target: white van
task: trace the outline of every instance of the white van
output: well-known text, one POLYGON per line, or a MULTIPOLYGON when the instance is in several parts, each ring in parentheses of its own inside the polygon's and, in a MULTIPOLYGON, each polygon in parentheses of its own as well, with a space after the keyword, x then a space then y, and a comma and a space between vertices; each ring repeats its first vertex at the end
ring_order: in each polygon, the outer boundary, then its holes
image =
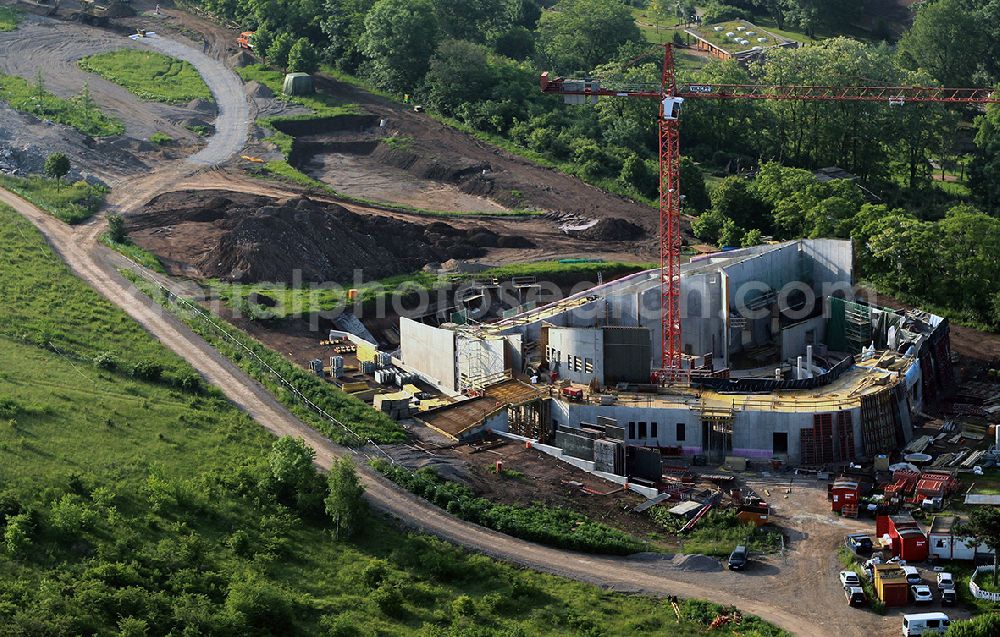
POLYGON ((946 614, 938 612, 933 613, 909 614, 903 616, 902 627, 902 633, 903 637, 909 637, 923 635, 945 634, 950 626, 950 619, 946 614))

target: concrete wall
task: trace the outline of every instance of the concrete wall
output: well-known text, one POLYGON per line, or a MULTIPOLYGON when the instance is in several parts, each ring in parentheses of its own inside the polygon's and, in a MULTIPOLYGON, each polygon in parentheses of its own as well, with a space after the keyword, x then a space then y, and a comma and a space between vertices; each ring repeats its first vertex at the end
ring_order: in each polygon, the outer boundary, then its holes
MULTIPOLYGON (((682 447, 685 454, 703 453, 701 413, 697 408, 676 408, 617 405, 607 406, 580 404, 555 399, 552 403, 552 418, 556 423, 577 427, 581 422, 596 423, 598 416, 613 418, 625 429, 627 444, 645 446, 682 447), (652 422, 657 423, 657 436, 641 438, 637 436, 640 422, 646 422, 647 435, 652 422), (684 423, 684 440, 677 439, 678 423, 684 423), (636 423, 635 436, 630 436, 629 423, 636 423)), ((731 455, 753 459, 769 459, 776 456, 785 458, 787 462, 796 463, 801 459, 801 429, 812 429, 814 413, 829 413, 825 410, 816 412, 738 411, 734 413, 731 455), (783 454, 774 452, 774 432, 787 434, 787 452, 783 454)), ((854 431, 855 455, 860 458, 863 454, 860 407, 855 407, 850 410, 854 431)))
POLYGON ((816 345, 825 341, 826 317, 818 316, 782 329, 780 337, 780 356, 783 361, 788 359, 806 355, 806 348, 808 344, 816 345), (811 343, 807 343, 807 335, 811 330, 813 334, 813 339, 811 343))
POLYGON ((456 355, 455 332, 426 325, 401 316, 400 327, 401 357, 405 364, 450 391, 457 391, 456 355))
POLYGON ((550 368, 555 369, 554 358, 558 357, 558 369, 561 378, 568 379, 575 383, 588 384, 595 377, 603 383, 604 376, 603 359, 603 331, 599 328, 582 328, 550 327, 548 331, 548 347, 554 354, 550 361, 550 368), (581 367, 578 371, 573 369, 573 357, 579 359, 581 367), (587 360, 592 368, 592 372, 585 372, 587 360))
POLYGON ((822 285, 843 282, 849 284, 853 282, 853 244, 850 240, 827 239, 812 239, 801 241, 803 252, 808 256, 811 263, 811 276, 817 293, 823 294, 822 285))
POLYGON ((642 446, 679 446, 684 448, 686 453, 699 453, 701 449, 701 437, 700 418, 697 412, 684 408, 649 407, 621 405, 604 406, 580 404, 555 399, 552 403, 552 418, 557 423, 577 427, 582 422, 594 424, 599 416, 615 419, 625 430, 627 444, 642 446), (677 423, 684 423, 684 440, 677 440, 677 423), (639 422, 646 423, 646 437, 642 438, 638 436, 639 422), (651 423, 657 423, 657 437, 649 436, 651 423), (635 423, 634 434, 630 438, 629 423, 635 423))

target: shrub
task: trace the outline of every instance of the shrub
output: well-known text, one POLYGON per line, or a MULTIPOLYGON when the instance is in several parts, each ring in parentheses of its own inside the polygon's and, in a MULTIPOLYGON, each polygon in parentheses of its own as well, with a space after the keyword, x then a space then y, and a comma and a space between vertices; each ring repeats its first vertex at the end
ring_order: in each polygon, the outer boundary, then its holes
POLYGON ((111 371, 117 370, 119 366, 119 362, 116 356, 111 352, 103 352, 95 357, 93 362, 96 367, 106 370, 111 371))
POLYGON ((19 557, 25 554, 32 543, 32 535, 34 531, 34 521, 32 516, 28 513, 22 513, 7 518, 7 522, 3 537, 6 550, 11 556, 19 557))
POLYGON ((161 146, 166 145, 173 142, 173 138, 167 134, 161 131, 157 131, 151 135, 149 139, 150 142, 161 146))
POLYGON ((583 515, 567 509, 536 504, 528 507, 494 503, 476 496, 468 487, 441 479, 430 468, 412 472, 383 460, 372 461, 373 467, 388 478, 411 492, 431 501, 461 518, 524 539, 567 549, 612 554, 626 554, 641 551, 645 545, 623 532, 603 524, 592 521, 583 515))
POLYGON ((405 615, 405 608, 402 594, 397 586, 390 584, 386 584, 378 588, 372 595, 373 600, 381 612, 387 616, 393 618, 399 618, 405 615))
POLYGON ((134 377, 141 380, 152 382, 158 381, 161 377, 164 368, 158 363, 142 360, 133 364, 131 374, 134 377))

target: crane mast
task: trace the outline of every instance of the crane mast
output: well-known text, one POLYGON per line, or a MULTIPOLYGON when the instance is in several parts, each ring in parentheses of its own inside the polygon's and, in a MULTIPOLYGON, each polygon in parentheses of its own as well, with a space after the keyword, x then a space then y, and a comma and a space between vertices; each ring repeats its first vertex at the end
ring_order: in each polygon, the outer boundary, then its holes
POLYGON ((602 97, 655 99, 659 101, 658 131, 659 141, 659 234, 661 321, 661 367, 655 372, 659 382, 672 383, 682 381, 686 375, 683 364, 682 326, 680 310, 681 281, 680 266, 681 241, 680 220, 680 109, 686 99, 711 99, 720 100, 737 99, 809 101, 878 102, 899 106, 910 103, 975 104, 1000 103, 991 89, 888 86, 840 86, 677 83, 672 43, 665 43, 660 86, 648 85, 609 88, 592 79, 577 80, 541 74, 541 90, 545 93, 564 95, 567 102, 576 104, 591 103, 602 97))

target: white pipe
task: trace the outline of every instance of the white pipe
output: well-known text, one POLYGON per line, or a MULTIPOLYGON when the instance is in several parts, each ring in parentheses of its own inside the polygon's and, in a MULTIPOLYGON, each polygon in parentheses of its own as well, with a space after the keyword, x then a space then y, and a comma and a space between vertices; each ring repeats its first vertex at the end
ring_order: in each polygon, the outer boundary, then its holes
POLYGON ((806 371, 808 379, 813 377, 813 345, 808 345, 806 349, 806 371))
POLYGON ((797 379, 801 381, 804 377, 803 356, 797 356, 797 379))
POLYGON ((783 379, 782 369, 780 367, 775 369, 774 374, 775 380, 779 381, 783 379))

